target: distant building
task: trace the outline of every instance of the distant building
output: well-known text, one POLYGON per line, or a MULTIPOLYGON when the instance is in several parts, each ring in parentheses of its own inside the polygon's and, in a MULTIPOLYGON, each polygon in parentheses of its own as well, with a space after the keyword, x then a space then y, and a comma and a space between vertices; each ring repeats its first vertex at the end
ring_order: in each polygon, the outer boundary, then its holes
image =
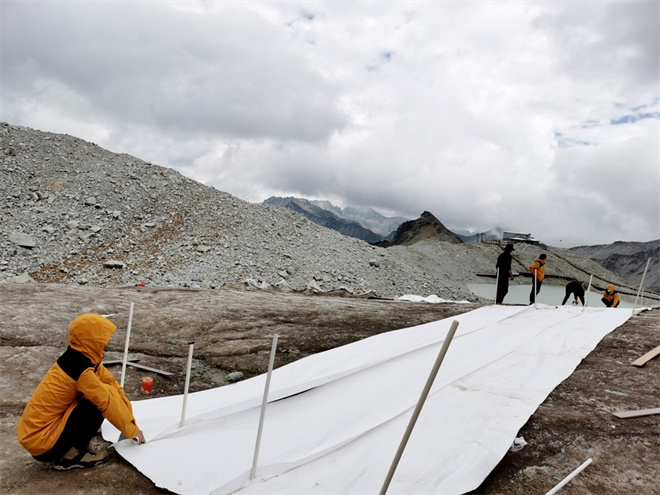
POLYGON ((503 241, 507 241, 522 242, 534 245, 538 245, 539 241, 535 240, 529 233, 527 234, 511 232, 503 232, 503 241))

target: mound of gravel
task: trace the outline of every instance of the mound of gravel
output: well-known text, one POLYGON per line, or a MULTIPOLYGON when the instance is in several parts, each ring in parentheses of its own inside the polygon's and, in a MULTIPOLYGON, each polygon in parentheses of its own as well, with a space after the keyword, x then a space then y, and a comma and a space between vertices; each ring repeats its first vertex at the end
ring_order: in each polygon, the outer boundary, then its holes
MULTIPOLYGON (((217 288, 227 284, 245 283, 264 289, 328 291, 342 288, 351 293, 391 297, 405 294, 434 295, 453 300, 476 300, 466 284, 484 281, 478 274, 494 274, 494 265, 501 248, 492 244, 457 245, 431 238, 409 246, 377 247, 312 223, 303 216, 281 207, 249 203, 185 177, 175 170, 158 166, 125 154, 117 154, 77 138, 0 123, 0 281, 29 281, 89 285, 101 287, 143 284, 149 286, 217 288)), ((571 263, 549 254, 549 270, 560 276, 584 275, 584 267, 615 283, 626 283, 587 259, 571 252, 571 263)), ((538 247, 522 246, 516 252, 522 273, 540 252, 538 247)))

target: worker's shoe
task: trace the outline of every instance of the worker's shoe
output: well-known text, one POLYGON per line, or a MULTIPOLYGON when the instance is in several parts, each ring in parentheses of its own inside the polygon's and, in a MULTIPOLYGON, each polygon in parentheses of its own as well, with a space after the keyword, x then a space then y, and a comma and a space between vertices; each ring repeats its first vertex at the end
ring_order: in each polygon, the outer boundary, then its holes
POLYGON ((82 450, 75 447, 72 447, 61 459, 53 464, 53 469, 62 471, 66 470, 92 467, 103 463, 107 461, 108 457, 107 451, 104 451, 97 453, 88 448, 82 450))

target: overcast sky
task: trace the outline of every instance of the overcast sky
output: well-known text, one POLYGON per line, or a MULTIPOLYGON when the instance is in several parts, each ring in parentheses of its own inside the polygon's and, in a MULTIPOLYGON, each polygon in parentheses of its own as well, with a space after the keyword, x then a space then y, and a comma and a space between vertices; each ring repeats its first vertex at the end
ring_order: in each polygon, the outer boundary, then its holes
POLYGON ((115 152, 125 152, 179 172, 250 202, 260 202, 272 195, 327 199, 340 206, 370 206, 385 214, 416 218, 427 209, 450 228, 483 231, 496 227, 529 234, 556 247, 660 239, 660 140, 659 5, 657 1, 595 2, 591 1, 281 2, 77 2, 2 1, 1 121, 80 137, 115 152))

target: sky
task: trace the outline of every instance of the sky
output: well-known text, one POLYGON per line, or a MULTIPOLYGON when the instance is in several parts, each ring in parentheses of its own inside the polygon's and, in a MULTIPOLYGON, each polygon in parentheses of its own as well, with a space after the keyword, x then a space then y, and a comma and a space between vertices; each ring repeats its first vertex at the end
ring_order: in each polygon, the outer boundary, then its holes
POLYGON ((452 230, 482 232, 495 228, 528 234, 550 245, 564 247, 660 239, 660 136, 659 1, 536 1, 318 1, 1 1, 0 121, 80 137, 115 152, 124 153, 176 170, 198 181, 257 204, 273 195, 329 200, 339 206, 367 206, 387 215, 417 218, 427 210, 452 230))

